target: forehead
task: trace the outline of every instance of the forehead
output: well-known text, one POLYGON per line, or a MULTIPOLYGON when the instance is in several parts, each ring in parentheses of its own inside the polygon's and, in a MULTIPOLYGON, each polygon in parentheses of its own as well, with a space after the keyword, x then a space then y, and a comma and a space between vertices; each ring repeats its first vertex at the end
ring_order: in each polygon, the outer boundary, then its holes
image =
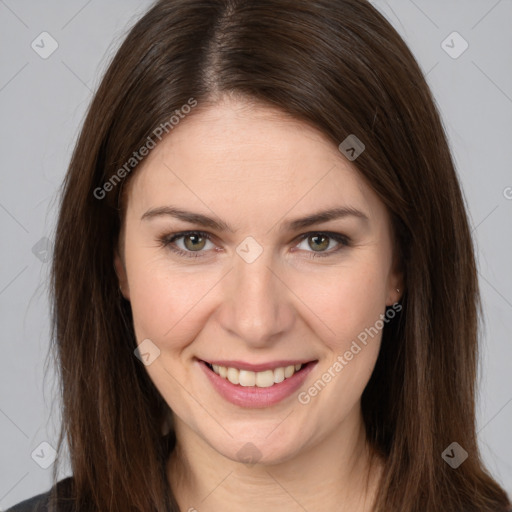
POLYGON ((316 128, 270 107, 238 100, 224 100, 216 104, 200 108, 180 122, 151 152, 139 167, 130 181, 129 202, 139 210, 180 197, 187 202, 238 205, 248 213, 258 205, 275 211, 291 205, 299 200, 304 208, 316 208, 320 201, 335 206, 341 203, 371 209, 379 207, 377 198, 356 169, 338 150, 337 146, 316 128))

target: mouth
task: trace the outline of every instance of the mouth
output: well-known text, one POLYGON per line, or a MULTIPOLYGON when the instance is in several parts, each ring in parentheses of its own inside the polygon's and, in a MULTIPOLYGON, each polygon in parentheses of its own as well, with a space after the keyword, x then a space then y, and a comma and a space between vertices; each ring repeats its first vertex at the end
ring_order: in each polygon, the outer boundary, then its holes
POLYGON ((308 375, 317 364, 318 360, 299 362, 284 365, 282 361, 264 365, 252 365, 235 361, 224 361, 222 365, 216 363, 220 361, 210 362, 198 359, 196 361, 202 369, 212 386, 224 399, 238 406, 257 408, 268 407, 277 403, 294 393, 304 382, 308 375), (256 368, 264 368, 258 372, 246 368, 251 367, 256 368))
POLYGON ((303 363, 296 363, 287 365, 277 366, 278 362, 272 365, 267 365, 267 368, 261 371, 255 371, 248 369, 243 369, 239 367, 240 365, 227 365, 214 364, 203 361, 208 368, 222 378, 228 380, 231 384, 246 387, 251 387, 268 388, 280 383, 292 377, 297 373, 303 370, 306 366, 314 361, 303 363))

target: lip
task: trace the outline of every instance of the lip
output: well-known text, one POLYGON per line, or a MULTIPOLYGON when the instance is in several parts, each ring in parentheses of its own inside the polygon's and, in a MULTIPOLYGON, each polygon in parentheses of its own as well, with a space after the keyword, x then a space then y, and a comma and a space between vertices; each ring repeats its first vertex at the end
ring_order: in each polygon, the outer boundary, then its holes
POLYGON ((237 360, 221 360, 207 361, 203 361, 213 365, 236 368, 237 369, 258 372, 269 370, 273 370, 280 367, 294 366, 297 364, 306 364, 313 361, 311 360, 282 360, 265 363, 255 364, 237 360))
MULTIPOLYGON (((205 361, 197 359, 195 361, 205 374, 212 386, 219 394, 222 397, 229 402, 240 407, 249 408, 264 408, 277 404, 297 391, 318 362, 314 361, 304 362, 305 366, 291 377, 279 383, 267 388, 247 387, 236 385, 218 375, 210 369, 205 361)), ((266 369, 270 369, 268 364, 266 365, 252 365, 252 367, 265 366, 266 369)), ((234 368, 235 361, 229 362, 234 368)), ((276 367, 280 367, 282 362, 278 362, 276 367)))

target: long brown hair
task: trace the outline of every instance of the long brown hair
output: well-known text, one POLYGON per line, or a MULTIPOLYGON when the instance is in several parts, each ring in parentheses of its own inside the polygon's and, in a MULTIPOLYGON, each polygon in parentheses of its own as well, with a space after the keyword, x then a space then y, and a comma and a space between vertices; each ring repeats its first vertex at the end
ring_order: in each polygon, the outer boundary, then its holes
POLYGON ((505 493, 484 468, 479 455, 475 430, 475 387, 477 367, 477 336, 480 307, 474 253, 464 202, 439 114, 420 68, 409 49, 388 21, 368 2, 360 0, 160 0, 135 24, 113 59, 90 106, 63 185, 62 202, 56 232, 52 275, 54 355, 59 369, 63 402, 63 420, 58 449, 67 438, 74 480, 70 493, 80 511, 179 511, 165 473, 165 464, 176 443, 174 432, 162 437, 161 426, 167 406, 133 352, 137 345, 129 303, 120 294, 112 259, 122 220, 119 204, 121 188, 137 170, 133 155, 154 138, 160 125, 172 136, 170 118, 192 99, 201 107, 228 93, 257 100, 317 127, 337 145, 352 133, 365 144, 365 150, 353 163, 390 211, 405 283, 400 319, 385 326, 379 359, 361 400, 368 441, 386 460, 375 507, 375 512, 504 511, 511 505, 505 493), (454 440, 470 454, 456 470, 444 461, 441 454, 454 440))

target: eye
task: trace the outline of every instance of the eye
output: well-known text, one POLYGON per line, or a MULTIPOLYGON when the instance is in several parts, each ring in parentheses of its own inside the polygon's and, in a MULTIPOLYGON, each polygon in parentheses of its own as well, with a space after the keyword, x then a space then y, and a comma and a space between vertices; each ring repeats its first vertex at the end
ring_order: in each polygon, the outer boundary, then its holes
POLYGON ((189 231, 165 236, 159 240, 163 247, 167 247, 172 251, 182 256, 194 258, 203 256, 203 250, 209 241, 212 246, 211 237, 208 233, 199 231, 189 231), (183 243, 182 248, 175 242, 179 240, 183 243))
MULTIPOLYGON (((307 243, 308 247, 313 248, 313 251, 304 250, 310 253, 309 257, 313 258, 320 257, 327 257, 337 253, 344 249, 346 247, 350 245, 350 241, 348 237, 339 233, 323 232, 310 232, 301 236, 301 244, 307 243), (332 247, 331 242, 334 241, 340 246, 333 250, 326 250, 332 247)), ((301 249, 299 244, 297 248, 301 249)))
MULTIPOLYGON (((163 236, 159 240, 162 247, 167 247, 173 252, 181 256, 190 258, 205 257, 207 252, 215 247, 211 240, 211 234, 200 231, 188 231, 163 236), (208 242, 212 246, 208 250, 207 246, 208 242)), ((327 257, 336 254, 346 247, 350 245, 350 239, 346 236, 339 233, 325 232, 312 232, 301 235, 300 240, 300 244, 296 247, 309 253, 308 258, 327 257), (314 249, 311 251, 299 246, 303 243, 307 243, 309 247, 314 249), (333 250, 331 241, 335 241, 339 247, 333 250)))

